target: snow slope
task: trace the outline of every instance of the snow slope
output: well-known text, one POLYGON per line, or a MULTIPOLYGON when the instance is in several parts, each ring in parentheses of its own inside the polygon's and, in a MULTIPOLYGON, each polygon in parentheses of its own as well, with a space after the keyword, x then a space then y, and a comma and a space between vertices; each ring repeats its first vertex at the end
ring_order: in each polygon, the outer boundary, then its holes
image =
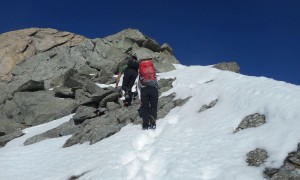
POLYGON ((166 95, 176 92, 176 99, 183 99, 192 97, 184 106, 175 108, 166 116, 158 121, 156 130, 141 131, 141 125, 128 125, 116 134, 93 145, 83 144, 65 148, 61 147, 70 136, 47 140, 28 146, 21 145, 27 138, 57 126, 70 119, 72 115, 65 117, 49 123, 30 128, 24 130, 25 135, 10 142, 4 147, 0 149, 0 179, 7 180, 29 180, 52 179, 65 180, 74 175, 81 175, 80 179, 107 180, 131 179, 162 180, 186 179, 209 180, 231 180, 235 179, 252 180, 263 179, 262 172, 265 167, 280 167, 288 153, 297 149, 297 145, 300 141, 300 132, 298 128, 300 124, 300 112, 298 108, 300 104, 300 87, 298 86, 261 77, 252 77, 202 66, 194 66, 188 67, 180 66, 176 71, 159 74, 159 78, 176 78, 172 89, 162 95, 166 95), (236 133, 232 133, 244 117, 256 113, 265 114, 267 123, 259 127, 246 129, 236 133), (246 154, 256 148, 264 148, 268 153, 268 158, 264 164, 259 167, 249 167, 246 162, 246 154), (200 113, 200 109, 204 104, 208 104, 218 98, 218 102, 214 107, 200 113))

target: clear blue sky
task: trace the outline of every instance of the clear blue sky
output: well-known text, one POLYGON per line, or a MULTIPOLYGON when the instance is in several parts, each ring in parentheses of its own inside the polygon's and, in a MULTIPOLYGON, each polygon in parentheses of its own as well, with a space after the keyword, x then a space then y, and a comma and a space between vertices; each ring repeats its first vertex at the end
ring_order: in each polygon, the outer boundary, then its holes
POLYGON ((53 28, 63 31, 68 31, 91 38, 102 37, 116 33, 126 28, 135 28, 161 43, 167 42, 173 47, 175 55, 183 65, 209 65, 224 61, 236 61, 241 67, 241 73, 253 76, 263 76, 300 85, 300 0, 184 0, 159 0, 143 1, 134 0, 130 1, 100 0, 86 0, 82 1, 54 0, 49 1, 35 0, 20 1, 12 0, 0 3, 0 33, 32 27, 53 28))

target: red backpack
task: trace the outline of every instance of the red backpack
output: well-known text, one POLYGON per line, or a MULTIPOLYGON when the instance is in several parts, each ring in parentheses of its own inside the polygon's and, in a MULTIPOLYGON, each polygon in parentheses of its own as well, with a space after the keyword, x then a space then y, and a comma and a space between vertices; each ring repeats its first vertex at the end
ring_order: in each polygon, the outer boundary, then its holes
POLYGON ((157 82, 155 70, 152 60, 153 59, 145 59, 140 62, 139 71, 140 80, 143 86, 156 86, 158 85, 157 82))

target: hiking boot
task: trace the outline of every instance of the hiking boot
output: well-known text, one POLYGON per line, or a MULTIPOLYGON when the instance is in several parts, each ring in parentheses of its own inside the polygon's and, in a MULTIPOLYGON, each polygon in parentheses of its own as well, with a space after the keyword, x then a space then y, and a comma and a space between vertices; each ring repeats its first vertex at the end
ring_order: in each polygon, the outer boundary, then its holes
POLYGON ((133 96, 133 100, 137 99, 138 95, 138 92, 133 92, 132 95, 133 96))
POLYGON ((154 117, 150 115, 148 117, 149 121, 149 125, 150 129, 156 129, 156 121, 154 117))
POLYGON ((142 126, 142 130, 146 130, 149 129, 149 126, 147 126, 143 124, 142 126))

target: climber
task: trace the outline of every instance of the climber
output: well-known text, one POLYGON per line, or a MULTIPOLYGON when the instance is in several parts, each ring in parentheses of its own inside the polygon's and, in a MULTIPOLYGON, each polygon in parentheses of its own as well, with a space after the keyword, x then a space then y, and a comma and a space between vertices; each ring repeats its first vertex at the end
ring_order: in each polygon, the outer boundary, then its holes
POLYGON ((131 105, 132 97, 132 90, 131 90, 135 82, 138 75, 139 64, 135 55, 129 54, 131 55, 124 60, 124 61, 119 64, 118 75, 116 79, 116 84, 115 88, 118 88, 118 84, 123 73, 124 74, 123 79, 122 86, 122 90, 124 90, 125 94, 124 106, 129 106, 131 105))
POLYGON ((158 84, 154 67, 152 60, 153 59, 144 59, 139 61, 140 63, 139 71, 138 86, 139 90, 140 88, 141 106, 138 111, 143 120, 142 128, 143 130, 150 129, 155 129, 156 127, 157 112, 158 96, 158 84))

